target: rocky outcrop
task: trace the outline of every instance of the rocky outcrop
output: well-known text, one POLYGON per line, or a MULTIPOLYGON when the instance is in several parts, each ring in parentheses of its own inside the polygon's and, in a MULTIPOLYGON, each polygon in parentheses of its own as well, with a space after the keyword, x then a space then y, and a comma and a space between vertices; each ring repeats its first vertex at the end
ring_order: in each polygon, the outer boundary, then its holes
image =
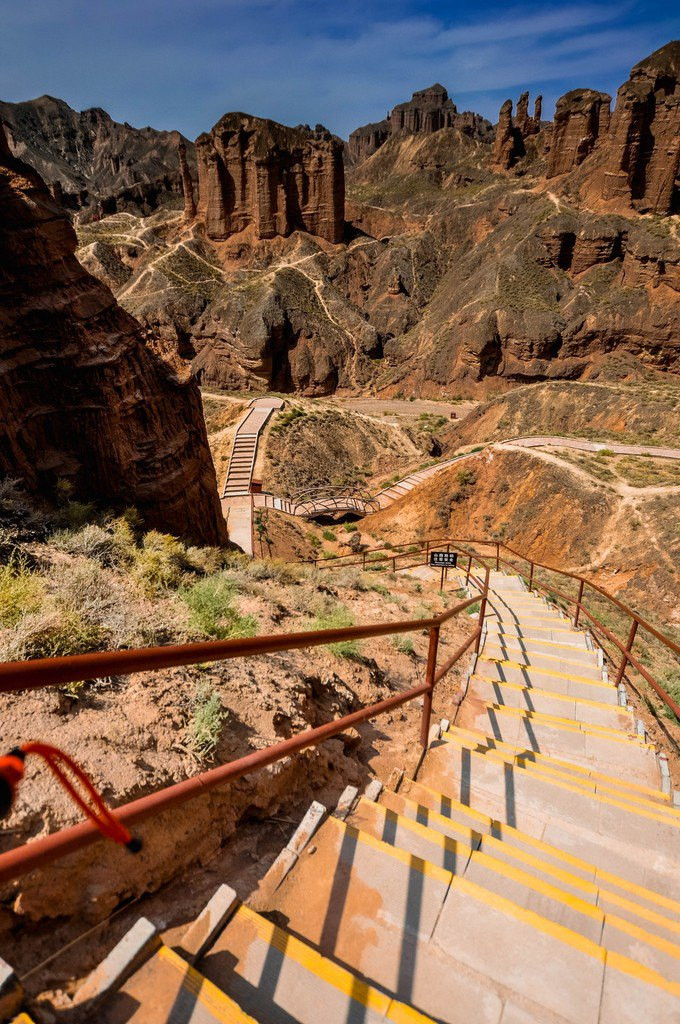
POLYGON ((199 183, 198 217, 203 221, 209 239, 222 240, 251 226, 257 239, 285 236, 297 230, 305 231, 335 243, 342 241, 344 230, 344 174, 342 142, 319 125, 313 131, 306 126, 290 128, 271 121, 240 113, 231 113, 224 116, 211 131, 200 136, 196 143, 199 183))
POLYGON ((447 90, 438 82, 427 89, 414 92, 411 100, 397 105, 392 110, 389 116, 391 133, 394 134, 403 129, 413 133, 422 133, 429 134, 446 127, 454 127, 454 121, 457 110, 456 106, 448 96, 447 90))
POLYGON ((115 507, 135 505, 148 525, 204 543, 216 544, 226 540, 225 526, 220 512, 215 474, 209 452, 198 389, 183 371, 174 370, 143 339, 139 324, 117 304, 108 288, 89 275, 75 258, 76 237, 66 214, 56 205, 40 176, 12 155, 0 127, 0 473, 21 479, 30 491, 51 495, 60 477, 72 481, 78 494, 115 507))
MULTIPOLYGON (((57 181, 61 186, 64 205, 71 210, 105 215, 126 210, 147 214, 163 203, 181 194, 181 179, 177 147, 182 137, 177 131, 158 131, 149 127, 137 129, 128 124, 116 123, 103 109, 95 108, 77 112, 63 101, 44 95, 38 99, 20 103, 0 103, 0 119, 4 120, 12 153, 28 163, 51 185, 57 181)), ((185 140, 190 165, 194 163, 193 145, 185 140)))
POLYGON ((542 96, 537 96, 534 105, 534 113, 531 117, 528 112, 529 100, 529 93, 525 92, 520 95, 517 103, 516 114, 514 120, 514 126, 519 132, 523 139, 525 139, 540 132, 541 126, 542 96))
POLYGON ((445 128, 454 128, 480 141, 491 141, 492 125, 480 115, 470 111, 458 112, 456 105, 449 97, 446 88, 437 83, 427 89, 415 92, 411 100, 395 106, 383 121, 363 126, 350 133, 349 148, 351 158, 354 163, 360 163, 375 152, 391 137, 402 131, 414 134, 432 134, 445 128))
POLYGON ((678 180, 680 169, 680 41, 674 41, 661 48, 633 68, 628 81, 619 89, 607 147, 603 192, 603 199, 623 200, 642 212, 669 214, 680 210, 680 190, 678 180))
POLYGON ((194 191, 194 185, 187 159, 185 142, 181 139, 178 146, 178 153, 183 195, 184 195, 184 211, 186 220, 191 221, 195 218, 197 210, 194 191))
POLYGON ((390 136, 391 129, 389 117, 379 122, 367 124, 357 129, 350 134, 348 144, 350 157, 353 163, 359 163, 366 159, 379 149, 390 136))
POLYGON ((514 126, 512 114, 513 104, 509 98, 503 104, 499 112, 499 118, 491 158, 492 166, 502 170, 509 170, 524 154, 525 150, 521 132, 514 126))
POLYGON ((609 125, 611 97, 607 94, 588 89, 576 89, 566 94, 558 100, 551 134, 546 174, 548 178, 568 172, 582 163, 592 151, 600 135, 607 132, 609 125))

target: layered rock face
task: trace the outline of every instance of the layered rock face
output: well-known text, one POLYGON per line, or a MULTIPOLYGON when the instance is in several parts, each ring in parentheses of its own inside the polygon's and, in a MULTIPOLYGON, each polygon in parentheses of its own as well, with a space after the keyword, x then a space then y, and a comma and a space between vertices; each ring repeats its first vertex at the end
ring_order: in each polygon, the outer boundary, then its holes
POLYGON ((557 102, 550 141, 546 174, 548 178, 568 172, 582 163, 592 151, 600 135, 607 133, 609 126, 611 97, 607 94, 588 89, 582 90, 578 89, 565 94, 557 102))
POLYGON ((642 212, 665 214, 677 212, 680 207, 678 179, 680 168, 680 41, 674 41, 661 48, 633 68, 629 79, 619 90, 607 146, 606 166, 602 196, 606 199, 624 199, 642 212))
POLYGON ((344 232, 344 171, 342 142, 319 125, 314 131, 305 126, 290 128, 241 113, 232 113, 224 116, 211 131, 200 136, 196 143, 199 184, 198 216, 203 221, 209 239, 223 240, 252 226, 256 237, 262 239, 285 236, 296 230, 306 231, 334 243, 341 242, 344 232))
POLYGON ((12 155, 0 126, 0 474, 20 478, 32 492, 52 494, 58 478, 72 479, 80 494, 117 507, 135 505, 148 525, 204 543, 217 544, 227 539, 196 383, 176 373, 144 341, 138 323, 117 304, 108 288, 89 275, 75 258, 76 237, 66 214, 57 206, 39 175, 12 155))
POLYGON ((186 146, 183 140, 178 144, 178 153, 184 200, 184 206, 185 218, 190 221, 195 218, 197 210, 194 191, 194 185, 187 159, 186 150, 186 146))
POLYGON ((523 92, 518 100, 516 114, 514 121, 515 126, 524 139, 541 131, 542 95, 537 96, 534 103, 534 113, 533 117, 529 115, 528 111, 529 101, 529 92, 523 92))
POLYGON ((437 83, 427 89, 414 92, 412 100, 396 105, 383 121, 363 126, 351 133, 349 139, 350 157, 357 164, 370 156, 391 137, 401 131, 417 134, 431 134, 445 128, 455 128, 482 141, 490 141, 492 130, 490 123, 478 114, 471 112, 459 113, 455 104, 449 97, 446 88, 437 83))
MULTIPOLYGON (((49 185, 58 181, 62 191, 64 204, 73 211, 85 209, 105 214, 126 210, 148 214, 165 201, 181 194, 181 178, 177 146, 182 137, 178 132, 157 131, 149 127, 139 129, 113 121, 105 111, 98 108, 77 112, 61 100, 45 96, 21 103, 0 103, 0 117, 5 123, 12 153, 35 168, 49 185)), ((193 145, 185 140, 190 165, 194 163, 193 145)))

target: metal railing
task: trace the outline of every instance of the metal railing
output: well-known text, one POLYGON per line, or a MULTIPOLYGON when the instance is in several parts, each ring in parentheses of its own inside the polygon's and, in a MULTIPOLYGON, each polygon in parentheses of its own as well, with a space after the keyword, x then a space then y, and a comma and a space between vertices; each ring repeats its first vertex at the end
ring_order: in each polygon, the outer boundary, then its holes
MULTIPOLYGON (((134 673, 320 646, 348 640, 358 640, 428 629, 428 654, 424 682, 406 691, 286 740, 194 776, 119 807, 113 811, 114 816, 128 827, 186 802, 215 788, 322 742, 353 726, 421 697, 423 701, 420 735, 422 747, 427 745, 435 686, 470 648, 479 649, 488 594, 489 570, 483 566, 483 574, 472 578, 478 593, 439 615, 428 618, 352 626, 340 628, 160 647, 114 651, 0 664, 0 692, 8 693, 57 686, 109 676, 122 676, 134 673), (446 623, 477 602, 481 602, 477 628, 441 666, 437 665, 440 631, 446 623)), ((97 828, 91 821, 83 821, 0 855, 0 884, 9 881, 92 844, 102 838, 97 828)))
POLYGON ((583 576, 533 560, 502 541, 477 539, 438 538, 409 545, 385 545, 364 551, 359 557, 353 553, 333 559, 313 559, 315 565, 327 569, 355 566, 365 569, 405 569, 429 562, 429 552, 435 548, 459 552, 467 560, 466 577, 467 582, 474 561, 495 569, 508 568, 525 580, 530 591, 537 590, 573 609, 573 625, 577 627, 584 616, 600 641, 604 652, 615 669, 615 685, 621 684, 629 666, 636 670, 678 720, 680 720, 680 705, 660 684, 631 650, 641 632, 645 632, 675 656, 680 655, 680 645, 665 635, 631 608, 597 584, 583 576), (627 621, 627 635, 625 640, 616 636, 585 603, 587 591, 591 591, 620 612, 627 621), (575 582, 578 593, 576 597, 538 579, 539 569, 575 582), (485 547, 493 549, 488 555, 473 551, 471 547, 485 547), (501 555, 501 550, 521 560, 521 565, 501 555), (607 648, 603 640, 613 645, 620 655, 619 659, 607 648))

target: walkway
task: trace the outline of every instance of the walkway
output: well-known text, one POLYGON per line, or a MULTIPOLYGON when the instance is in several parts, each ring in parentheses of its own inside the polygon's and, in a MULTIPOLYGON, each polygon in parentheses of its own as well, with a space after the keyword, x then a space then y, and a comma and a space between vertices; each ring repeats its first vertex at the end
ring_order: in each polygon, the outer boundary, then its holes
MULTIPOLYGON (((316 802, 246 906, 225 883, 174 949, 150 947, 146 961, 97 1014, 102 1024, 173 1020, 254 1024, 379 1024, 470 1024, 659 1024, 680 1019, 680 811, 675 808, 657 755, 619 690, 609 679, 589 635, 525 588, 520 578, 493 572, 483 647, 445 719, 431 731, 429 746, 419 767, 387 789, 374 780, 361 798, 350 786, 331 816, 316 802)), ((390 718, 379 721, 389 733, 390 718)))
POLYGON ((549 446, 554 447, 565 447, 570 449, 595 452, 608 451, 618 455, 646 456, 669 459, 680 460, 680 449, 665 447, 660 447, 620 444, 612 442, 595 442, 582 439, 554 436, 523 437, 512 439, 502 443, 528 448, 549 446))
POLYGON ((282 399, 273 396, 252 400, 246 413, 236 429, 221 499, 222 511, 226 521, 230 540, 237 545, 247 554, 253 555, 252 536, 252 500, 250 496, 252 487, 252 480, 260 434, 273 412, 283 407, 284 403, 282 399))

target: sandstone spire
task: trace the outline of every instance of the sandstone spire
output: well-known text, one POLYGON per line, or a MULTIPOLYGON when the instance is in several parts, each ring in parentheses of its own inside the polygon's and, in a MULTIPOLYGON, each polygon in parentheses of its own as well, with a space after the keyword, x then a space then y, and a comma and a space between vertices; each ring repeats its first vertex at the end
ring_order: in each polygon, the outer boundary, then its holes
POLYGON ((513 123, 512 111, 513 107, 512 101, 508 99, 503 104, 500 109, 491 161, 494 166, 503 170, 509 170, 524 154, 524 147, 521 134, 513 123))
POLYGON ((186 155, 186 146, 184 140, 180 139, 178 146, 179 163, 184 199, 184 204, 185 220, 192 221, 196 215, 196 206, 193 183, 186 155))

